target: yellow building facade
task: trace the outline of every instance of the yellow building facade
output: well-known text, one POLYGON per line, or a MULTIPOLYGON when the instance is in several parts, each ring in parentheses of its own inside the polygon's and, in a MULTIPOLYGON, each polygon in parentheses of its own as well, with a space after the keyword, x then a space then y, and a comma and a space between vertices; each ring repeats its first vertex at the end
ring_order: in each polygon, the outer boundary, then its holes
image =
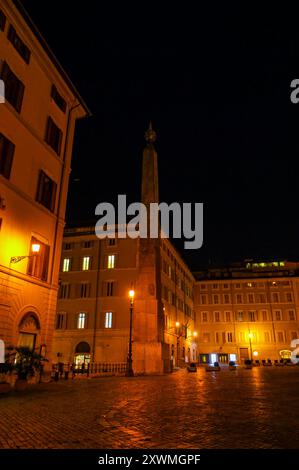
POLYGON ((85 117, 89 111, 46 43, 21 6, 20 2, 0 0, 0 76, 5 86, 5 103, 0 103, 0 338, 4 340, 6 345, 25 345, 42 352, 46 357, 50 357, 56 310, 60 258, 64 225, 64 220, 75 124, 77 119, 85 117))
POLYGON ((194 306, 196 313, 196 327, 198 331, 198 343, 199 363, 212 363, 216 361, 227 364, 231 359, 241 363, 248 359, 263 361, 276 361, 289 358, 292 350, 291 341, 299 337, 298 309, 299 305, 299 264, 285 261, 261 262, 248 261, 241 264, 237 264, 224 268, 208 268, 195 273, 196 281, 194 291, 194 306))

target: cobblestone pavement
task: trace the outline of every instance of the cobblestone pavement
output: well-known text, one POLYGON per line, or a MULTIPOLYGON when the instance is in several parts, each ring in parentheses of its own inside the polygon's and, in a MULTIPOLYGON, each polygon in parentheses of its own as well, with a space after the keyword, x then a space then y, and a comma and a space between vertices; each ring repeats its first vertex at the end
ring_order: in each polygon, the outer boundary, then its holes
POLYGON ((165 376, 128 378, 118 377, 61 381, 57 383, 41 384, 32 389, 0 397, 0 448, 139 448, 299 448, 299 367, 269 368, 261 367, 250 370, 240 369, 236 371, 207 372, 200 367, 196 373, 188 373, 185 369, 165 376))

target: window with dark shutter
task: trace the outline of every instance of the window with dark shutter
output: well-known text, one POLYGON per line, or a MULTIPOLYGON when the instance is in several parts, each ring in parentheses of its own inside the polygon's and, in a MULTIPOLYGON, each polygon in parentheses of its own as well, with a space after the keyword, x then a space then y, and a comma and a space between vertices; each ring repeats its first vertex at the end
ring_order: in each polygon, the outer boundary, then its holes
POLYGON ((5 87, 5 99, 15 108, 18 113, 20 113, 22 105, 23 98, 25 86, 24 85, 13 72, 10 68, 6 62, 4 62, 1 75, 1 79, 4 81, 5 87))
POLYGON ((0 134, 0 174, 4 176, 5 178, 9 179, 11 171, 15 146, 12 142, 5 137, 1 132, 0 134))
POLYGON ((56 85, 52 85, 51 92, 51 96, 54 101, 59 108, 65 113, 66 109, 66 102, 60 94, 55 86, 56 85))
POLYGON ((12 25, 10 25, 8 32, 8 39, 13 45, 16 50, 26 63, 29 64, 30 58, 30 54, 31 54, 29 49, 21 39, 12 25))
POLYGON ((62 132, 54 122, 51 117, 48 117, 46 132, 45 140, 53 149, 60 156, 62 137, 62 132))
POLYGON ((6 17, 2 11, 0 9, 0 31, 4 31, 6 22, 6 17))
POLYGON ((35 256, 30 255, 28 260, 27 274, 31 276, 35 277, 44 281, 47 281, 48 272, 49 256, 49 251, 50 247, 47 245, 41 242, 34 237, 31 237, 31 246, 34 244, 38 244, 40 247, 39 251, 35 256))
POLYGON ((55 200, 56 194, 57 184, 40 169, 37 192, 36 200, 48 209, 53 212, 55 207, 55 200))

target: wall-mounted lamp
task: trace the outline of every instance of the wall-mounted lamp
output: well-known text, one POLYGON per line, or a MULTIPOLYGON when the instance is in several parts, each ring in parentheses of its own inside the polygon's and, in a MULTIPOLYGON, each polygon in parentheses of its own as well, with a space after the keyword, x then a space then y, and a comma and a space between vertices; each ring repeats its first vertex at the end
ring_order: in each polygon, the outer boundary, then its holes
POLYGON ((17 263, 26 258, 30 258, 30 257, 38 255, 41 246, 37 243, 33 243, 31 246, 31 254, 29 255, 23 256, 19 256, 11 257, 10 262, 10 263, 14 264, 17 263))

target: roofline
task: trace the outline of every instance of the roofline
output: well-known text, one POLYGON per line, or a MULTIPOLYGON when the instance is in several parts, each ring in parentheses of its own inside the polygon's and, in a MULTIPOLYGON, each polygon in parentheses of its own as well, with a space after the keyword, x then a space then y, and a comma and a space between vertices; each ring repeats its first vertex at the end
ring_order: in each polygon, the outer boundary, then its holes
POLYGON ((20 0, 11 0, 29 27, 52 62, 68 86, 73 93, 76 97, 84 109, 86 113, 86 117, 90 117, 92 114, 86 103, 79 93, 75 86, 62 66, 51 49, 47 42, 42 35, 37 27, 24 7, 20 0))

